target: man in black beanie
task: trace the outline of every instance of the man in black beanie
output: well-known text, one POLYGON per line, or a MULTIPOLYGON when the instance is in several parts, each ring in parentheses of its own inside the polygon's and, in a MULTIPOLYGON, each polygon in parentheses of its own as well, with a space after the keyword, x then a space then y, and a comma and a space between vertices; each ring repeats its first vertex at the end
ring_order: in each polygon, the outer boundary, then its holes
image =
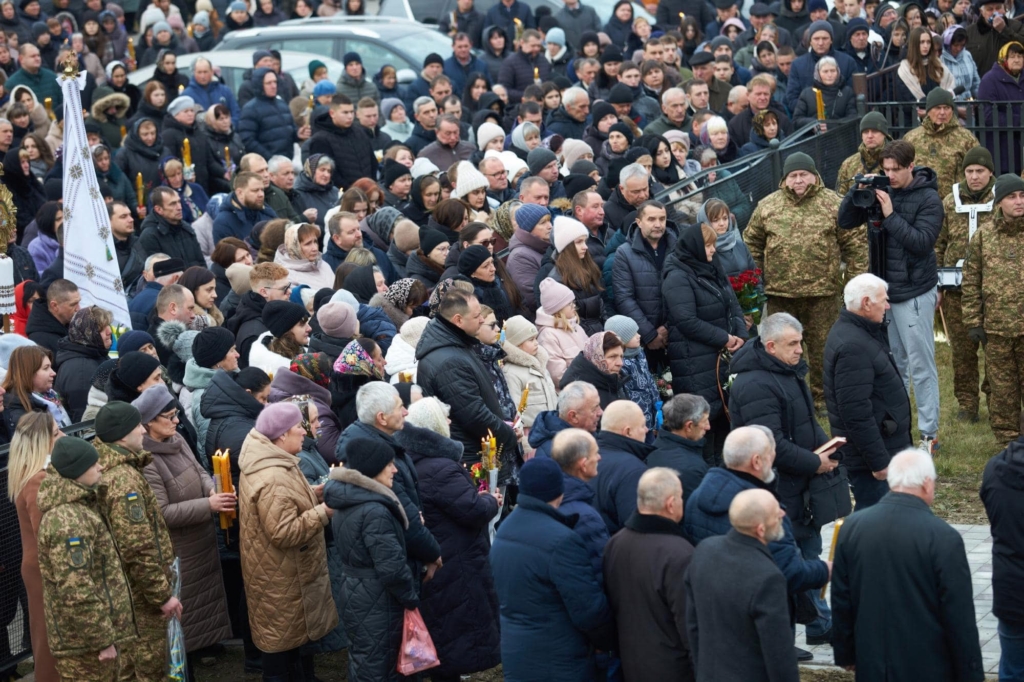
POLYGON ((138 351, 131 351, 120 356, 115 367, 109 373, 104 389, 107 395, 107 400, 121 400, 126 402, 136 399, 141 392, 162 380, 163 369, 158 359, 149 354, 138 351))
POLYGON ((561 181, 558 158, 551 150, 544 147, 538 147, 528 153, 527 162, 529 172, 520 178, 520 188, 527 177, 538 177, 546 181, 549 187, 549 202, 561 198, 566 198, 566 190, 561 181))
POLYGON ((54 444, 47 473, 39 487, 37 502, 42 513, 38 534, 39 564, 43 580, 43 593, 46 606, 48 641, 61 679, 116 681, 119 652, 122 666, 132 650, 137 635, 128 583, 117 548, 103 516, 98 492, 103 470, 96 449, 85 440, 65 436, 54 444))
MULTIPOLYGON (((174 557, 170 536, 159 504, 142 471, 152 460, 152 455, 143 450, 143 428, 139 411, 130 404, 113 400, 99 410, 95 419, 96 447, 105 475, 107 493, 100 503, 126 571, 140 637, 121 665, 122 676, 155 682, 165 679, 167 667, 166 620, 173 616, 181 616, 182 604, 171 592, 170 567, 174 557)), ((176 411, 157 417, 175 423, 179 419, 176 411)))

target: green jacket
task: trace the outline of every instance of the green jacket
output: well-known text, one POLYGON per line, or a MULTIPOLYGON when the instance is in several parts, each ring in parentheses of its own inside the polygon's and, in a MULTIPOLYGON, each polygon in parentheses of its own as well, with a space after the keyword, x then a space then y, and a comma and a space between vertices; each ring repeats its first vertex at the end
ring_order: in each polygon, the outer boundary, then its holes
POLYGON ((109 524, 117 547, 122 556, 133 600, 136 606, 139 632, 165 628, 166 624, 161 615, 160 607, 171 598, 170 568, 174 558, 172 542, 158 502, 143 473, 143 469, 153 460, 149 452, 134 453, 120 446, 107 444, 97 439, 93 441, 104 469, 103 478, 108 490, 103 502, 103 513, 109 524))
MULTIPOLYGON (((943 200, 944 217, 940 234, 935 246, 938 267, 955 267, 959 261, 967 256, 970 238, 970 218, 968 213, 957 213, 956 208, 956 199, 951 191, 943 200)), ((995 178, 994 176, 978 194, 971 193, 962 179, 959 184, 959 194, 961 205, 972 205, 985 204, 993 200, 993 189, 995 178)), ((977 211, 977 228, 975 234, 984 226, 992 224, 995 210, 994 205, 991 211, 977 211)))
POLYGON ((1021 262, 1024 257, 1024 219, 1008 220, 1003 217, 1001 210, 997 208, 991 223, 978 230, 970 242, 962 279, 962 299, 963 323, 966 328, 983 327, 988 334, 1006 337, 1024 336, 1024 283, 1021 279, 1021 262))
POLYGON ((42 515, 38 535, 38 559, 42 576, 47 637, 51 651, 57 657, 96 654, 113 644, 124 645, 136 639, 136 625, 132 599, 121 559, 102 511, 106 487, 101 483, 90 488, 60 476, 50 465, 39 489, 37 504, 42 515))
POLYGON ((23 68, 16 71, 8 78, 4 88, 10 93, 16 85, 23 85, 29 87, 35 95, 38 102, 42 104, 47 97, 52 98, 52 106, 55 111, 63 105, 63 93, 55 72, 42 66, 34 76, 23 68))
POLYGON ((952 121, 941 126, 936 126, 926 117, 920 126, 908 132, 902 139, 914 145, 916 153, 914 165, 931 167, 937 175, 939 197, 944 197, 951 192, 952 185, 962 177, 962 163, 966 153, 980 144, 975 136, 968 130, 960 125, 955 116, 952 121))

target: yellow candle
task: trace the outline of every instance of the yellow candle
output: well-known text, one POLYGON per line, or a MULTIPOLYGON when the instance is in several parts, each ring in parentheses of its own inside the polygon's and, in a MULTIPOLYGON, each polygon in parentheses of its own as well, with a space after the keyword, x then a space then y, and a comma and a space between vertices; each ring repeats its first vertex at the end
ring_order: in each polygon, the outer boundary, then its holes
POLYGON ((825 120, 825 107, 821 90, 816 88, 812 88, 816 98, 817 114, 817 119, 821 121, 825 120))
POLYGON ((48 116, 51 120, 55 120, 55 115, 52 108, 52 98, 48 97, 44 99, 44 106, 48 116))
POLYGON ((127 43, 127 48, 129 57, 131 61, 131 66, 133 71, 135 70, 136 54, 135 47, 133 41, 133 39, 129 37, 127 43))
POLYGON ((231 162, 230 150, 229 146, 224 146, 224 154, 225 162, 226 166, 230 166, 231 162))
POLYGON ((138 172, 136 178, 136 183, 137 205, 140 207, 144 206, 144 184, 143 177, 141 172, 138 172))
MULTIPOLYGON (((835 521, 830 547, 829 556, 829 560, 830 562, 834 561, 835 552, 839 533, 845 519, 841 518, 835 521)), ((827 584, 821 588, 820 598, 824 600, 827 587, 827 584)))
POLYGON ((523 389, 519 403, 518 408, 519 413, 521 414, 525 411, 527 404, 530 389, 528 384, 523 389))
POLYGON ((308 109, 311 110, 314 108, 314 96, 311 94, 309 97, 308 109))
POLYGON ((183 141, 183 162, 185 166, 191 166, 192 164, 191 148, 190 141, 187 137, 183 141))
POLYGON ((539 69, 538 67, 534 67, 534 80, 539 80, 539 69))

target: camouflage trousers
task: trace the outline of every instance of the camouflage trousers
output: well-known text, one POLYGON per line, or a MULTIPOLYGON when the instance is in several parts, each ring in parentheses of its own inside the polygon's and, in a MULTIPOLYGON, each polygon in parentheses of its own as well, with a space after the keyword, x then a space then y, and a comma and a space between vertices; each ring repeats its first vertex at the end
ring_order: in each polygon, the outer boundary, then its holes
POLYGON ((989 335, 985 348, 986 360, 986 372, 990 384, 989 409, 991 428, 997 440, 1002 444, 1006 444, 1020 436, 1020 426, 1022 391, 1022 382, 1024 382, 1024 337, 1008 337, 989 335))
MULTIPOLYGON (((953 390, 960 409, 970 415, 977 415, 979 408, 979 383, 978 354, 979 344, 971 340, 963 323, 960 291, 947 290, 942 293, 943 300, 941 306, 945 321, 952 353, 953 377, 953 390)), ((986 371, 985 385, 981 387, 985 394, 989 393, 988 380, 986 371)))
POLYGON ((809 367, 807 379, 816 407, 824 406, 823 379, 823 357, 825 344, 831 327, 839 317, 839 296, 831 296, 796 298, 788 298, 769 296, 766 305, 768 314, 784 312, 796 318, 804 327, 803 335, 804 355, 809 367))
POLYGON ((65 657, 59 657, 55 659, 56 666, 61 682, 117 682, 124 657, 120 655, 112 661, 100 661, 97 652, 86 655, 65 657))
POLYGON ((168 679, 167 642, 167 636, 166 629, 161 630, 139 627, 139 638, 132 644, 127 647, 121 669, 120 680, 126 682, 133 680, 140 682, 164 682, 168 679))

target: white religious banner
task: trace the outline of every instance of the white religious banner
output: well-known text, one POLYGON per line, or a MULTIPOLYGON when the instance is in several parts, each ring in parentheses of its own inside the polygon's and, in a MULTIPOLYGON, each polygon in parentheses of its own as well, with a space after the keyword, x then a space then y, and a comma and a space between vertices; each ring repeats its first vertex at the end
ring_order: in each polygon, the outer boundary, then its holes
POLYGON ((131 329, 131 321, 105 203, 100 193, 85 130, 80 91, 85 86, 85 73, 80 73, 74 53, 70 53, 58 80, 62 89, 64 101, 63 176, 63 215, 64 277, 78 285, 82 307, 97 305, 111 312, 115 324, 131 329))

